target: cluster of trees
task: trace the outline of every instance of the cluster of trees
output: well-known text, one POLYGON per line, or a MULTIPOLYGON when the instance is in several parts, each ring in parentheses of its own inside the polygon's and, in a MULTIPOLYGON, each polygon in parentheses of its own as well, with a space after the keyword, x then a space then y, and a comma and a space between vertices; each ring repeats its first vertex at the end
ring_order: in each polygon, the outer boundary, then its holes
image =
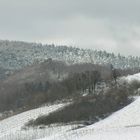
POLYGON ((85 93, 88 89, 88 93, 91 93, 95 92, 96 85, 100 80, 101 82, 101 73, 99 71, 93 70, 95 71, 87 71, 80 73, 75 73, 69 78, 71 79, 65 79, 64 82, 65 84, 69 83, 70 80, 72 85, 73 83, 73 88, 74 86, 76 91, 77 90, 84 91, 81 93, 85 93))
POLYGON ((69 105, 61 109, 51 113, 47 116, 42 116, 38 117, 36 120, 32 120, 26 125, 31 126, 44 125, 48 125, 56 123, 73 123, 71 122, 79 123, 90 124, 94 123, 100 119, 101 119, 109 115, 113 112, 118 110, 130 103, 132 100, 127 96, 132 93, 126 88, 128 87, 120 85, 122 86, 117 87, 117 86, 112 87, 106 92, 101 92, 101 93, 97 95, 97 94, 90 95, 83 97, 79 98, 69 105))
POLYGON ((84 71, 86 72, 76 73, 70 73, 68 77, 67 77, 63 80, 59 81, 49 82, 49 81, 25 83, 22 87, 19 88, 17 87, 16 91, 12 91, 11 89, 11 94, 9 95, 6 93, 1 94, 2 98, 1 97, 0 102, 1 108, 0 106, 1 111, 13 109, 11 110, 15 110, 19 108, 27 107, 28 109, 31 107, 35 107, 44 103, 48 102, 52 102, 57 100, 61 100, 69 98, 74 98, 86 92, 89 94, 91 94, 95 92, 95 88, 97 83, 101 80, 100 76, 100 72, 96 71, 84 71))
POLYGON ((76 73, 70 74, 67 78, 62 81, 58 82, 54 84, 53 84, 48 93, 48 100, 54 100, 61 99, 69 97, 73 97, 72 98, 80 95, 84 93, 91 94, 95 93, 95 88, 97 83, 101 81, 100 74, 100 72, 96 71, 84 71, 86 72, 76 73))
POLYGON ((52 84, 48 81, 43 82, 34 83, 34 82, 29 83, 25 83, 24 86, 27 91, 31 93, 34 92, 42 92, 46 91, 47 92, 51 85, 52 84))
MULTIPOLYGON (((47 77, 43 76, 42 79, 38 75, 36 80, 34 77, 34 81, 22 81, 22 84, 19 85, 17 80, 16 83, 9 80, 11 82, 5 85, 1 84, 0 89, 0 110, 1 112, 7 110, 16 110, 20 108, 24 108, 28 109, 33 108, 47 102, 53 102, 57 100, 61 100, 71 98, 75 98, 79 97, 85 93, 89 95, 90 94, 96 94, 97 92, 97 84, 103 82, 107 83, 112 81, 112 80, 116 81, 117 78, 124 75, 136 73, 137 71, 132 69, 126 70, 118 69, 114 69, 112 65, 97 65, 89 63, 80 64, 68 65, 67 65, 62 62, 56 61, 52 61, 54 60, 50 59, 45 62, 38 64, 37 63, 37 70, 34 75, 40 74, 40 70, 38 68, 40 68, 42 73, 47 71, 46 76, 47 77), (53 76, 56 75, 58 76, 53 76)), ((33 68, 35 69, 35 65, 33 68)))

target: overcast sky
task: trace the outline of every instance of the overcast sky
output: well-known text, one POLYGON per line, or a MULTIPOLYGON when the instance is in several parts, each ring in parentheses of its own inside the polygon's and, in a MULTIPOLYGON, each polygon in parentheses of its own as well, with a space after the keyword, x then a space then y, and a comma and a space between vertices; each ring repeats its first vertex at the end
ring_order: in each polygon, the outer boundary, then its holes
POLYGON ((83 48, 102 49, 107 51, 112 52, 120 53, 126 55, 136 55, 140 56, 140 0, 0 0, 0 39, 18 40, 36 42, 40 42, 50 44, 50 43, 66 45, 70 45, 83 48))

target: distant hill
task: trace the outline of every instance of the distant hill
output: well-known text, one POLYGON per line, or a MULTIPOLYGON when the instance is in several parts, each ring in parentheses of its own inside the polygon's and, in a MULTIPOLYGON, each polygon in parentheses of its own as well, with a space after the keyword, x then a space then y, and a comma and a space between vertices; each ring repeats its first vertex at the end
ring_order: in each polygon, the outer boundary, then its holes
POLYGON ((68 64, 81 63, 85 63, 85 62, 89 63, 98 64, 112 64, 114 67, 123 69, 128 68, 135 68, 135 67, 139 68, 140 66, 140 57, 136 57, 132 56, 127 57, 120 55, 121 54, 116 55, 113 53, 109 53, 105 51, 100 51, 88 49, 82 49, 73 47, 61 46, 49 45, 45 45, 34 43, 30 43, 19 41, 10 41, 4 40, 6 41, 1 40, 0 43, 0 79, 2 79, 13 72, 13 71, 21 69, 27 65, 31 65, 36 62, 42 62, 47 59, 51 58, 54 60, 64 61, 68 64))

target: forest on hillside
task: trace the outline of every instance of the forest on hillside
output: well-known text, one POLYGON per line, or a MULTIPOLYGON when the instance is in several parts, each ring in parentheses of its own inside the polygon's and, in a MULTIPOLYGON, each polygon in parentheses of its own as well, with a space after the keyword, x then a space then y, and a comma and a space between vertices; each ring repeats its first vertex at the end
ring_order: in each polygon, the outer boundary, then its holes
POLYGON ((112 82, 116 83, 118 78, 130 74, 138 73, 140 71, 136 69, 116 69, 111 65, 101 65, 89 63, 78 64, 68 65, 62 61, 58 61, 49 59, 44 62, 40 63, 36 63, 31 66, 29 66, 20 71, 16 72, 10 76, 6 80, 2 80, 0 86, 0 110, 1 112, 13 110, 14 112, 18 110, 24 111, 22 110, 28 110, 32 108, 35 108, 43 104, 69 100, 74 99, 78 99, 84 96, 93 95, 97 95, 101 92, 105 90, 105 88, 112 86, 112 82))
POLYGON ((140 67, 140 57, 134 56, 124 56, 120 54, 109 53, 106 51, 97 50, 91 49, 83 49, 75 47, 67 46, 58 46, 53 44, 49 45, 48 44, 44 45, 40 43, 30 43, 19 41, 11 41, 5 40, 7 41, 0 40, 0 79, 4 79, 5 78, 16 70, 18 70, 37 62, 43 62, 48 59, 51 58, 54 60, 62 61, 65 62, 70 65, 78 63, 85 63, 100 64, 104 64, 104 65, 108 64, 112 64, 114 68, 125 69, 131 68, 135 69, 140 67))

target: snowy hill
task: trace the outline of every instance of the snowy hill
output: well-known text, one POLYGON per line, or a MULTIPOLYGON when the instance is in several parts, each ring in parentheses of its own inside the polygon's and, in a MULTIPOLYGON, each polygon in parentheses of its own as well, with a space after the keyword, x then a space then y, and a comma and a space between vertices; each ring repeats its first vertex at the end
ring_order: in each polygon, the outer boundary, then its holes
POLYGON ((126 76, 128 77, 126 77, 121 78, 127 81, 130 82, 135 80, 140 81, 140 73, 137 73, 137 74, 126 76))
POLYGON ((17 41, 0 41, 0 78, 3 78, 4 76, 9 74, 15 70, 17 70, 22 68, 28 65, 30 65, 37 61, 41 62, 49 58, 53 58, 51 59, 56 60, 64 61, 69 64, 77 63, 81 63, 88 62, 96 64, 112 64, 117 68, 129 68, 140 67, 140 58, 138 57, 128 56, 130 57, 125 57, 120 55, 116 55, 112 53, 109 53, 105 51, 100 51, 87 49, 83 49, 71 47, 64 46, 46 45, 39 44, 33 43, 29 43, 17 41))
MULTIPOLYGON (((38 137, 36 136, 40 134, 38 134, 37 134, 37 130, 32 131, 32 129, 30 133, 30 131, 24 131, 26 130, 21 131, 22 127, 24 127, 25 123, 26 123, 30 120, 32 119, 36 119, 39 116, 45 114, 47 114, 55 110, 64 106, 64 104, 56 104, 56 105, 40 107, 40 108, 25 112, 15 116, 5 119, 1 121, 0 122, 0 140, 17 140, 21 139, 19 140, 26 139, 26 140, 28 139, 26 138, 31 139, 35 136, 36 137, 38 137), (31 133, 31 135, 28 134, 31 133), (34 134, 35 133, 36 133, 36 135, 34 134)), ((41 134, 46 132, 44 131, 39 133, 41 133, 41 134)))
MULTIPOLYGON (((67 104, 57 104, 48 106, 40 107, 41 108, 31 110, 0 121, 0 140, 94 140, 126 140, 139 140, 140 136, 139 132, 140 130, 140 97, 138 97, 135 101, 130 104, 122 109, 114 113, 110 116, 109 117, 94 124, 83 128, 78 129, 74 129, 78 126, 74 125, 63 125, 55 126, 55 125, 50 127, 46 126, 46 127, 42 126, 40 127, 30 128, 24 127, 27 122, 32 119, 34 119, 41 115, 45 114, 49 114, 49 113, 58 109, 66 105, 67 104)), ((126 77, 125 79, 129 79, 129 81, 135 79, 139 80, 139 78, 140 74, 134 74, 136 75, 126 77)))
POLYGON ((115 113, 111 116, 106 119, 101 121, 97 123, 92 126, 86 128, 87 130, 89 129, 93 130, 93 133, 91 133, 79 140, 85 140, 83 139, 90 140, 94 139, 97 140, 117 140, 139 140, 140 136, 139 132, 140 130, 140 109, 139 111, 140 103, 140 98, 137 99, 137 100, 123 109, 115 113))
POLYGON ((140 136, 139 132, 140 130, 140 109, 139 111, 140 103, 140 96, 138 99, 131 104, 119 111, 118 111, 109 117, 92 125, 86 127, 81 129, 58 135, 50 138, 46 137, 43 139, 38 139, 41 140, 72 140, 70 139, 77 140, 118 140, 139 140, 140 136))
POLYGON ((42 107, 38 109, 36 109, 11 117, 0 122, 0 140, 36 140, 34 139, 43 140, 72 140, 70 139, 77 140, 113 140, 139 140, 140 134, 139 135, 140 127, 140 112, 139 108, 140 104, 140 96, 137 100, 132 103, 121 110, 113 114, 109 117, 92 125, 88 126, 87 127, 75 130, 70 130, 76 126, 69 125, 65 126, 58 126, 47 128, 48 127, 40 129, 39 128, 27 129, 28 130, 21 129, 24 125, 26 123, 31 119, 36 118, 40 115, 42 115, 53 111, 65 105, 61 104, 50 106, 42 107))

